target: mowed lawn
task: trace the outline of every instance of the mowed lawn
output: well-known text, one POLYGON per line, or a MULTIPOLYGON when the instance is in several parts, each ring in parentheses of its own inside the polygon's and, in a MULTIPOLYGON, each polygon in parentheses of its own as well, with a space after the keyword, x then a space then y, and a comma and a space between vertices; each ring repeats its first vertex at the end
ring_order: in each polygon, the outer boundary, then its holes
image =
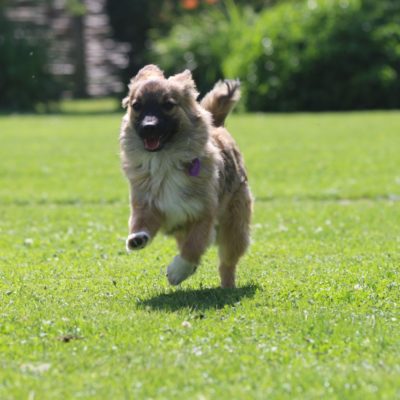
POLYGON ((0 399, 400 399, 400 112, 328 114, 233 115, 227 123, 243 152, 256 202, 253 223, 253 245, 239 265, 237 290, 219 290, 216 249, 210 248, 196 275, 177 288, 168 286, 164 270, 177 251, 172 239, 160 235, 149 248, 134 254, 125 253, 128 212, 128 188, 120 170, 118 154, 118 133, 121 113, 106 113, 107 103, 77 103, 59 116, 0 116, 0 399))

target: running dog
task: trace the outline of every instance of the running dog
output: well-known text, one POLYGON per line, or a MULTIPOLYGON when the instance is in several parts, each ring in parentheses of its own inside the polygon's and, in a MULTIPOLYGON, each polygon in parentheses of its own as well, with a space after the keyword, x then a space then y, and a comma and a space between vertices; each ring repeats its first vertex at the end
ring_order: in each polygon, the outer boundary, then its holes
POLYGON ((130 184, 130 199, 131 213, 129 221, 129 235, 126 241, 128 251, 138 250, 148 246, 159 230, 175 237, 178 245, 179 253, 167 267, 167 278, 171 285, 178 285, 195 272, 206 249, 215 240, 219 250, 221 286, 225 288, 235 287, 235 274, 237 263, 248 247, 250 238, 250 222, 252 210, 252 198, 242 157, 233 139, 223 126, 226 117, 240 97, 239 81, 229 80, 217 83, 201 102, 197 102, 198 92, 189 70, 167 78, 156 65, 146 65, 130 82, 128 96, 121 102, 127 110, 122 122, 120 140, 122 168, 130 184))

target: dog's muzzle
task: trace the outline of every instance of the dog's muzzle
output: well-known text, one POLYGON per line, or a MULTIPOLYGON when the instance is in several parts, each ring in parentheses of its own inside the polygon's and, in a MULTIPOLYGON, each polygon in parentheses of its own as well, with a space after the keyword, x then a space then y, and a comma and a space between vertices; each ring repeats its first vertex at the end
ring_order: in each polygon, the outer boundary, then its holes
POLYGON ((162 124, 160 120, 157 116, 153 115, 149 115, 145 116, 141 123, 140 122, 139 134, 142 139, 146 150, 151 151, 156 151, 162 148, 162 137, 163 135, 162 124))

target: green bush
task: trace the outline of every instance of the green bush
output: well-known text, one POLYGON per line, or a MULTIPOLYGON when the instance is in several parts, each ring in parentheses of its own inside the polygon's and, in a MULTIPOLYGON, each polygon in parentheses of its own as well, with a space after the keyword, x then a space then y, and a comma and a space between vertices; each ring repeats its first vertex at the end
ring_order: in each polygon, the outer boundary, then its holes
MULTIPOLYGON (((156 29, 159 39, 168 36, 167 40, 180 56, 184 54, 178 46, 182 45, 185 49, 185 42, 180 41, 180 19, 183 19, 185 27, 183 32, 188 32, 188 27, 191 38, 196 42, 190 30, 192 26, 214 30, 217 26, 209 26, 209 20, 214 22, 216 14, 214 9, 218 8, 218 3, 212 4, 204 0, 200 1, 195 9, 185 9, 181 0, 106 0, 106 8, 112 28, 114 40, 130 43, 131 48, 128 55, 129 60, 127 68, 122 72, 121 76, 124 82, 128 83, 130 79, 144 64, 152 62, 153 54, 148 54, 149 43, 156 29), (212 13, 211 18, 205 14, 212 13)), ((238 4, 250 4, 258 10, 264 6, 268 6, 280 0, 236 0, 238 4)), ((186 64, 192 65, 193 61, 188 53, 187 59, 181 57, 179 65, 186 64)), ((209 41, 205 35, 210 31, 199 32, 206 46, 209 41)), ((173 63, 175 72, 178 61, 168 60, 164 64, 169 65, 173 63)), ((203 54, 208 55, 208 50, 202 51, 203 54)))
POLYGON ((153 31, 152 60, 163 68, 167 75, 176 73, 186 68, 191 70, 199 90, 203 93, 211 88, 216 81, 224 77, 224 69, 225 59, 235 50, 236 42, 241 40, 242 33, 248 30, 248 26, 253 24, 257 15, 249 8, 241 9, 230 3, 227 9, 215 8, 195 16, 186 16, 172 28, 169 34, 164 37, 153 31))
POLYGON ((400 3, 388 0, 309 0, 284 2, 263 11, 256 16, 243 12, 231 3, 227 6, 227 12, 215 12, 193 20, 185 20, 182 25, 175 28, 168 37, 157 41, 154 47, 158 62, 168 71, 179 70, 184 65, 192 69, 202 89, 211 87, 214 81, 221 76, 240 77, 244 87, 244 102, 247 108, 254 111, 335 110, 385 108, 400 108, 400 3))
POLYGON ((46 40, 40 34, 29 27, 15 26, 9 23, 5 17, 4 13, 4 9, 0 7, 0 109, 5 110, 32 110, 39 104, 48 107, 50 103, 58 99, 59 95, 59 86, 47 69, 47 61, 46 40))
POLYGON ((210 88, 211 84, 223 76, 222 67, 222 55, 220 50, 229 44, 229 29, 231 26, 223 15, 218 11, 213 10, 209 13, 205 13, 195 16, 186 16, 177 24, 172 28, 168 35, 164 37, 157 32, 153 32, 153 51, 152 60, 159 65, 160 65, 167 75, 174 74, 186 68, 190 69, 193 74, 199 90, 203 91, 210 88), (220 23, 216 23, 219 19, 220 23))
POLYGON ((400 107, 400 49, 399 45, 400 27, 394 22, 399 15, 400 8, 391 1, 331 0, 314 0, 295 5, 285 4, 261 14, 248 39, 237 54, 246 54, 244 46, 253 48, 246 56, 238 58, 233 53, 226 65, 226 70, 245 79, 247 91, 247 106, 253 110, 338 110, 400 107))

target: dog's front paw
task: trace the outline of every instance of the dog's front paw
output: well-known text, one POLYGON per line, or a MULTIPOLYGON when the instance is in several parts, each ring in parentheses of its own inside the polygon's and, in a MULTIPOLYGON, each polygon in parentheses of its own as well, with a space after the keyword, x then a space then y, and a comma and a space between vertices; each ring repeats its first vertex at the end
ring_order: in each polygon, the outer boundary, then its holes
POLYGON ((177 285, 179 284, 190 276, 196 271, 197 265, 191 263, 187 261, 178 255, 174 259, 172 263, 168 266, 167 271, 167 276, 168 280, 171 285, 177 285))
POLYGON ((129 235, 126 241, 126 247, 128 251, 130 251, 142 249, 149 243, 150 239, 150 238, 149 234, 143 231, 139 232, 136 232, 129 235))

